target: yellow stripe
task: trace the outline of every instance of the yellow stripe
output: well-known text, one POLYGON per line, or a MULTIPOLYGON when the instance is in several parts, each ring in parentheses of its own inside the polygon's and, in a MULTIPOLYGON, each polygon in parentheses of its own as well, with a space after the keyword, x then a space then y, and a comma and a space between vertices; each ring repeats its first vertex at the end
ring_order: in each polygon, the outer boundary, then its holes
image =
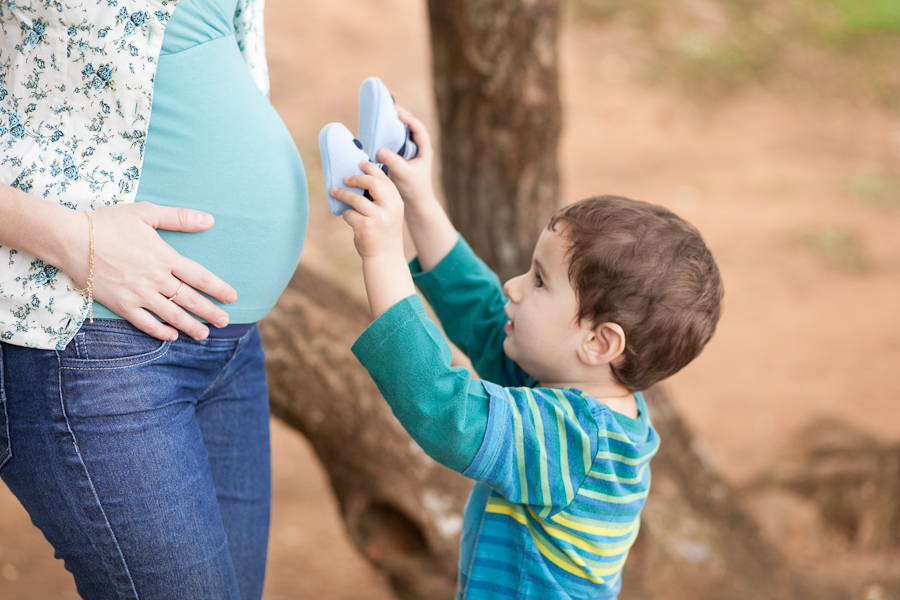
POLYGON ((574 496, 569 468, 567 446, 568 443, 565 418, 561 410, 555 410, 559 440, 560 465, 561 475, 565 490, 565 505, 568 505, 573 500, 574 496))
POLYGON ((602 556, 616 556, 628 551, 636 538, 638 533, 637 527, 628 538, 617 542, 605 543, 595 543, 582 537, 576 536, 560 528, 555 526, 550 521, 543 521, 544 526, 554 539, 561 540, 581 549, 602 556))
POLYGON ((633 531, 640 520, 636 519, 627 525, 622 524, 583 519, 570 515, 564 515, 560 513, 551 517, 550 520, 567 528, 590 535, 595 535, 613 537, 617 537, 626 535, 633 531), (601 526, 597 523, 605 523, 601 526))
POLYGON ((539 443, 540 452, 539 461, 541 492, 542 494, 541 503, 546 509, 548 513, 552 502, 549 485, 548 462, 548 458, 546 450, 543 426, 543 422, 540 415, 540 411, 533 394, 531 390, 526 387, 525 391, 535 430, 535 434, 539 443))
MULTIPOLYGON (((582 556, 573 550, 553 545, 553 536, 548 539, 539 531, 523 511, 523 507, 509 502, 501 498, 491 498, 486 510, 489 512, 508 516, 527 528, 537 547, 543 556, 567 572, 596 583, 604 583, 603 576, 616 575, 621 569, 627 557, 628 550, 636 534, 630 537, 630 542, 621 551, 610 554, 603 552, 591 552, 600 555, 622 556, 619 560, 611 563, 590 560, 582 556)), ((527 509, 534 520, 544 524, 531 509, 527 509)))
MULTIPOLYGON (((584 465, 584 471, 586 472, 590 469, 593 462, 590 452, 590 440, 586 432, 580 426, 578 429, 581 435, 582 443, 582 457, 584 465)), ((569 415, 573 422, 578 423, 577 415, 575 413, 574 409, 568 399, 562 391, 558 389, 553 389, 558 400, 563 406, 569 415)))
POLYGON ((554 388, 550 391, 552 391, 558 401, 569 416, 572 420, 577 421, 577 416, 573 408, 565 395, 559 388, 554 388))
POLYGON ((579 490, 578 494, 593 499, 615 504, 626 504, 636 500, 646 498, 648 492, 647 490, 623 496, 610 495, 582 488, 579 490))
POLYGON ((513 415, 517 463, 520 481, 521 495, 521 502, 527 504, 529 500, 525 463, 522 422, 520 413, 512 395, 508 390, 505 390, 508 398, 513 415))
POLYGON ((601 437, 605 437, 626 443, 631 444, 635 444, 627 435, 612 431, 605 430, 607 431, 599 431, 598 434, 601 437))
POLYGON ((582 568, 580 569, 558 556, 545 544, 539 539, 533 526, 522 512, 520 506, 507 504, 495 504, 491 501, 486 508, 487 512, 509 516, 527 528, 535 544, 542 555, 562 569, 570 573, 598 584, 605 583, 602 578, 590 572, 590 568, 581 557, 565 555, 570 559, 576 558, 575 562, 582 568))

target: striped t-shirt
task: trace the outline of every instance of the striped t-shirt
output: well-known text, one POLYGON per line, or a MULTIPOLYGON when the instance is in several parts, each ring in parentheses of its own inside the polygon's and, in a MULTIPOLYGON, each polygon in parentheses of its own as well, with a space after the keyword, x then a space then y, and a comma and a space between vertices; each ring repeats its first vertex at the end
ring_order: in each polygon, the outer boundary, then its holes
POLYGON ((477 481, 466 506, 460 552, 459 599, 615 599, 621 584, 622 567, 639 528, 639 515, 650 485, 649 462, 659 446, 659 438, 649 423, 643 396, 636 394, 639 418, 630 420, 577 389, 534 388, 534 381, 502 353, 505 298, 496 277, 461 239, 454 249, 431 271, 421 274, 415 261, 411 266, 417 285, 430 300, 448 335, 470 358, 483 380, 474 380, 467 370, 450 366, 451 351, 416 295, 407 297, 378 318, 354 344, 353 351, 372 376, 400 422, 431 457, 477 481))

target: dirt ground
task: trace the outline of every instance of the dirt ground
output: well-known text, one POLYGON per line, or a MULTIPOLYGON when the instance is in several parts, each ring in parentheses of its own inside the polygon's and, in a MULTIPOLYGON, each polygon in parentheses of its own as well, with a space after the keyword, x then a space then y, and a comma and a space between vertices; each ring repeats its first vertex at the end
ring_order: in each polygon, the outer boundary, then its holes
MULTIPOLYGON (((561 84, 566 124, 560 152, 566 200, 602 193, 615 193, 666 205, 695 224, 703 232, 722 270, 726 286, 725 311, 718 332, 701 357, 668 382, 668 391, 728 480, 739 486, 769 468, 793 433, 820 416, 841 419, 884 441, 900 441, 900 207, 864 201, 847 192, 852 182, 900 173, 900 116, 865 100, 752 88, 714 102, 698 101, 678 90, 643 83, 621 40, 591 24, 566 21, 561 38, 561 84)), ((341 0, 268 0, 266 20, 273 102, 298 143, 310 180, 311 224, 302 262, 362 295, 360 270, 347 225, 327 212, 316 140, 321 126, 336 119, 356 128, 356 90, 365 76, 381 76, 398 100, 431 125, 435 123, 425 2, 418 0, 341 0)), ((273 423, 275 499, 266 599, 388 599, 387 586, 352 551, 325 479, 305 442, 277 421, 273 423)), ((70 577, 7 489, 0 485, 0 600, 77 598, 70 577)))

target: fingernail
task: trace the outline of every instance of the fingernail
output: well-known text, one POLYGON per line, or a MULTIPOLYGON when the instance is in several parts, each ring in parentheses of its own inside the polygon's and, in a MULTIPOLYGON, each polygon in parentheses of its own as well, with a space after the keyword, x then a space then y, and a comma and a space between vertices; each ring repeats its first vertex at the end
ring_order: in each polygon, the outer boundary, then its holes
POLYGON ((386 149, 382 148, 377 153, 377 157, 381 159, 388 157, 388 152, 386 149))
POLYGON ((198 222, 200 226, 205 226, 212 225, 214 220, 213 216, 209 214, 204 213, 200 213, 198 217, 198 222))
POLYGON ((235 293, 231 293, 233 294, 228 295, 225 301, 227 303, 233 303, 237 300, 237 296, 235 293))
POLYGON ((208 330, 203 330, 197 335, 193 338, 197 341, 202 341, 208 337, 208 330))
POLYGON ((216 326, 220 328, 224 327, 228 324, 229 320, 228 317, 222 317, 216 322, 216 326))

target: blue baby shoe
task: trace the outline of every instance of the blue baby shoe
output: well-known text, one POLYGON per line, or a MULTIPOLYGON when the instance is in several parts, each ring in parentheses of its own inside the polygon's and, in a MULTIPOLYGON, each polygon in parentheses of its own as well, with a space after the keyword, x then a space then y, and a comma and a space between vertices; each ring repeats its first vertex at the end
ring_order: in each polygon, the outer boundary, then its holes
POLYGON ((407 160, 416 156, 418 149, 412 138, 409 127, 400 120, 394 105, 394 100, 387 88, 379 78, 371 77, 364 80, 359 91, 358 136, 363 148, 373 162, 377 162, 376 153, 380 148, 388 148, 407 160))
POLYGON ((345 177, 363 173, 358 164, 369 160, 368 156, 363 150, 362 145, 343 124, 335 122, 326 125, 321 131, 318 139, 324 174, 324 181, 327 197, 333 214, 338 216, 352 207, 333 197, 330 192, 331 187, 337 187, 363 195, 369 193, 363 189, 349 186, 344 183, 345 177))
MULTIPOLYGON (((369 161, 368 155, 364 152, 362 143, 353 137, 351 133, 343 124, 335 122, 327 125, 321 130, 318 139, 324 174, 324 183, 328 200, 333 214, 339 216, 352 207, 330 195, 331 187, 337 187, 360 194, 371 200, 368 190, 348 186, 343 182, 346 177, 357 174, 365 174, 359 167, 360 163, 369 161)), ((378 164, 386 175, 388 171, 387 165, 378 164)))

